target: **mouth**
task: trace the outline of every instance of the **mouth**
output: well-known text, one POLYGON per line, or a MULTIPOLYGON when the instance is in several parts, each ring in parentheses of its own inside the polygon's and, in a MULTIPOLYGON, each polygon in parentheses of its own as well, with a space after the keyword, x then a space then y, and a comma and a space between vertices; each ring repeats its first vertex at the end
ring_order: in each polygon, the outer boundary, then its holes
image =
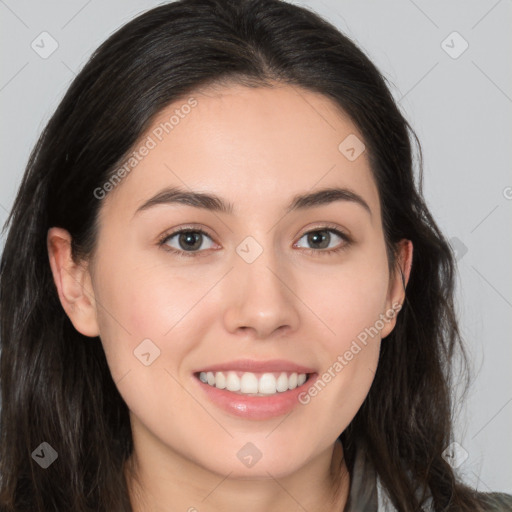
POLYGON ((231 392, 238 395, 258 397, 265 397, 282 394, 300 387, 310 380, 314 373, 303 373, 286 371, 268 372, 254 372, 231 370, 223 371, 203 371, 194 373, 194 377, 210 387, 231 392))
POLYGON ((305 366, 290 360, 282 359, 252 359, 246 358, 200 367, 193 371, 191 377, 208 401, 233 416, 247 420, 266 420, 287 414, 301 405, 300 397, 319 377, 314 367, 305 366))
POLYGON ((314 384, 319 375, 314 368, 301 365, 288 360, 281 359, 267 360, 243 359, 212 365, 197 369, 191 376, 208 401, 233 416, 247 420, 267 420, 288 414, 302 403, 298 397, 310 386, 314 384))

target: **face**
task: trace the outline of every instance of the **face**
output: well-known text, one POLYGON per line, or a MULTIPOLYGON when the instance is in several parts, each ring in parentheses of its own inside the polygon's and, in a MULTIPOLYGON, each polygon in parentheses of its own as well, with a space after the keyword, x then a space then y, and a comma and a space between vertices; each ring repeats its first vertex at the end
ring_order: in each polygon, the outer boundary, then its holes
POLYGON ((94 317, 114 381, 130 411, 135 445, 162 460, 178 459, 210 471, 234 477, 281 476, 296 471, 328 449, 351 421, 367 395, 376 369, 381 340, 392 330, 404 290, 389 276, 378 195, 358 129, 330 100, 318 94, 287 86, 254 89, 235 86, 206 90, 162 110, 135 148, 138 161, 102 201, 96 252, 89 268, 94 317), (168 188, 217 196, 231 208, 225 210, 164 197, 147 202, 168 188), (290 207, 297 197, 330 188, 345 189, 353 195, 334 193, 290 207))

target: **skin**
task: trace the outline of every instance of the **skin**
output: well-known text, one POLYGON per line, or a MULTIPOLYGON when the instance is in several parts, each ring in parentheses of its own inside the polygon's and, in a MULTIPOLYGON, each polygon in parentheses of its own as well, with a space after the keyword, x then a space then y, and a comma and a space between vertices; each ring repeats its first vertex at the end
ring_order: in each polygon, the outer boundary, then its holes
MULTIPOLYGON (((403 304, 405 293, 399 273, 389 275, 378 193, 365 152, 351 162, 337 148, 350 133, 363 140, 355 125, 327 97, 290 86, 254 89, 236 85, 205 90, 195 95, 198 104, 102 201, 96 254, 87 262, 73 262, 70 253, 70 234, 58 227, 48 231, 49 259, 62 305, 78 332, 101 338, 112 376, 130 411, 135 451, 130 463, 137 473, 140 485, 127 473, 134 510, 231 511, 267 512, 287 510, 343 510, 351 483, 337 438, 359 410, 372 384, 381 342, 395 327, 396 314, 309 404, 296 406, 289 416, 257 421, 239 418, 220 409, 201 394, 192 372, 204 366, 240 358, 285 359, 314 368, 322 375, 350 347, 353 340, 395 304, 403 304), (133 215, 139 205, 170 184, 217 194, 234 205, 235 215, 209 211, 182 204, 158 205, 133 215), (361 195, 371 208, 371 215, 354 202, 337 202, 284 215, 284 209, 295 195, 330 186, 347 187, 361 195), (178 257, 157 244, 159 235, 191 224, 208 232, 194 257, 178 257), (329 255, 303 235, 323 228, 325 221, 352 235, 354 242, 343 251, 329 255), (160 348, 161 354, 149 367, 142 364, 132 352, 147 337, 160 348), (251 265, 237 254, 236 247, 248 236, 252 236, 264 250, 251 265), (242 464, 235 454, 249 441, 258 447, 263 456, 251 469, 242 464), (341 482, 340 493, 334 494, 334 485, 341 482)), ((400 245, 399 263, 407 283, 412 261, 412 242, 404 240, 400 245)), ((160 113, 146 135, 186 102, 180 100, 160 113)), ((332 232, 328 250, 346 243, 332 232)), ((184 250, 177 235, 166 244, 184 250)))

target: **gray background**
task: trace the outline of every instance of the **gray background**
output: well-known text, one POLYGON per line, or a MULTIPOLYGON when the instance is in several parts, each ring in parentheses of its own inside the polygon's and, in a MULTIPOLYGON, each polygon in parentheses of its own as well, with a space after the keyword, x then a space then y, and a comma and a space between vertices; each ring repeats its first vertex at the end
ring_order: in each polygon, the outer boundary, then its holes
MULTIPOLYGON (((462 330, 471 356, 475 379, 466 402, 460 407, 457 428, 458 460, 469 454, 458 468, 463 479, 482 491, 497 490, 512 492, 512 374, 510 370, 512 359, 511 333, 512 329, 512 179, 511 164, 512 142, 512 30, 512 0, 455 1, 397 0, 383 2, 364 0, 310 0, 294 3, 310 7, 327 18, 352 39, 368 54, 391 84, 393 94, 420 138, 425 156, 424 194, 435 218, 458 253, 458 278, 457 301, 462 330), (465 40, 469 46, 461 55, 465 40), (462 38, 450 36, 455 30, 462 38)), ((141 12, 160 4, 149 0, 47 0, 0 0, 1 67, 0 78, 1 131, 0 224, 4 222, 11 206, 32 146, 72 80, 95 48, 115 30, 141 12), (59 45, 49 57, 43 58, 31 48, 31 43, 50 49, 50 40, 40 41, 45 30, 59 45)))

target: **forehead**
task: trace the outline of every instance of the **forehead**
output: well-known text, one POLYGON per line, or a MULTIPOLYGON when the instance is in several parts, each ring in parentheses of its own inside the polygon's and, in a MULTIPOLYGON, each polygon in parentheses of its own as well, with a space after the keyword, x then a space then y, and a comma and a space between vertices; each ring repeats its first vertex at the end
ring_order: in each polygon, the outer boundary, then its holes
POLYGON ((229 200, 235 207, 235 212, 242 213, 244 209, 269 208, 287 206, 291 197, 308 191, 331 186, 347 187, 362 195, 374 210, 378 210, 378 195, 360 132, 347 115, 331 100, 323 95, 293 86, 283 85, 253 88, 237 85, 226 87, 210 87, 177 100, 158 113, 149 127, 132 149, 131 165, 126 165, 122 180, 107 197, 105 208, 106 212, 115 205, 118 212, 135 211, 146 199, 162 188, 172 186, 214 193, 229 200), (356 151, 363 151, 357 158, 347 158, 346 146, 355 144, 356 151))

